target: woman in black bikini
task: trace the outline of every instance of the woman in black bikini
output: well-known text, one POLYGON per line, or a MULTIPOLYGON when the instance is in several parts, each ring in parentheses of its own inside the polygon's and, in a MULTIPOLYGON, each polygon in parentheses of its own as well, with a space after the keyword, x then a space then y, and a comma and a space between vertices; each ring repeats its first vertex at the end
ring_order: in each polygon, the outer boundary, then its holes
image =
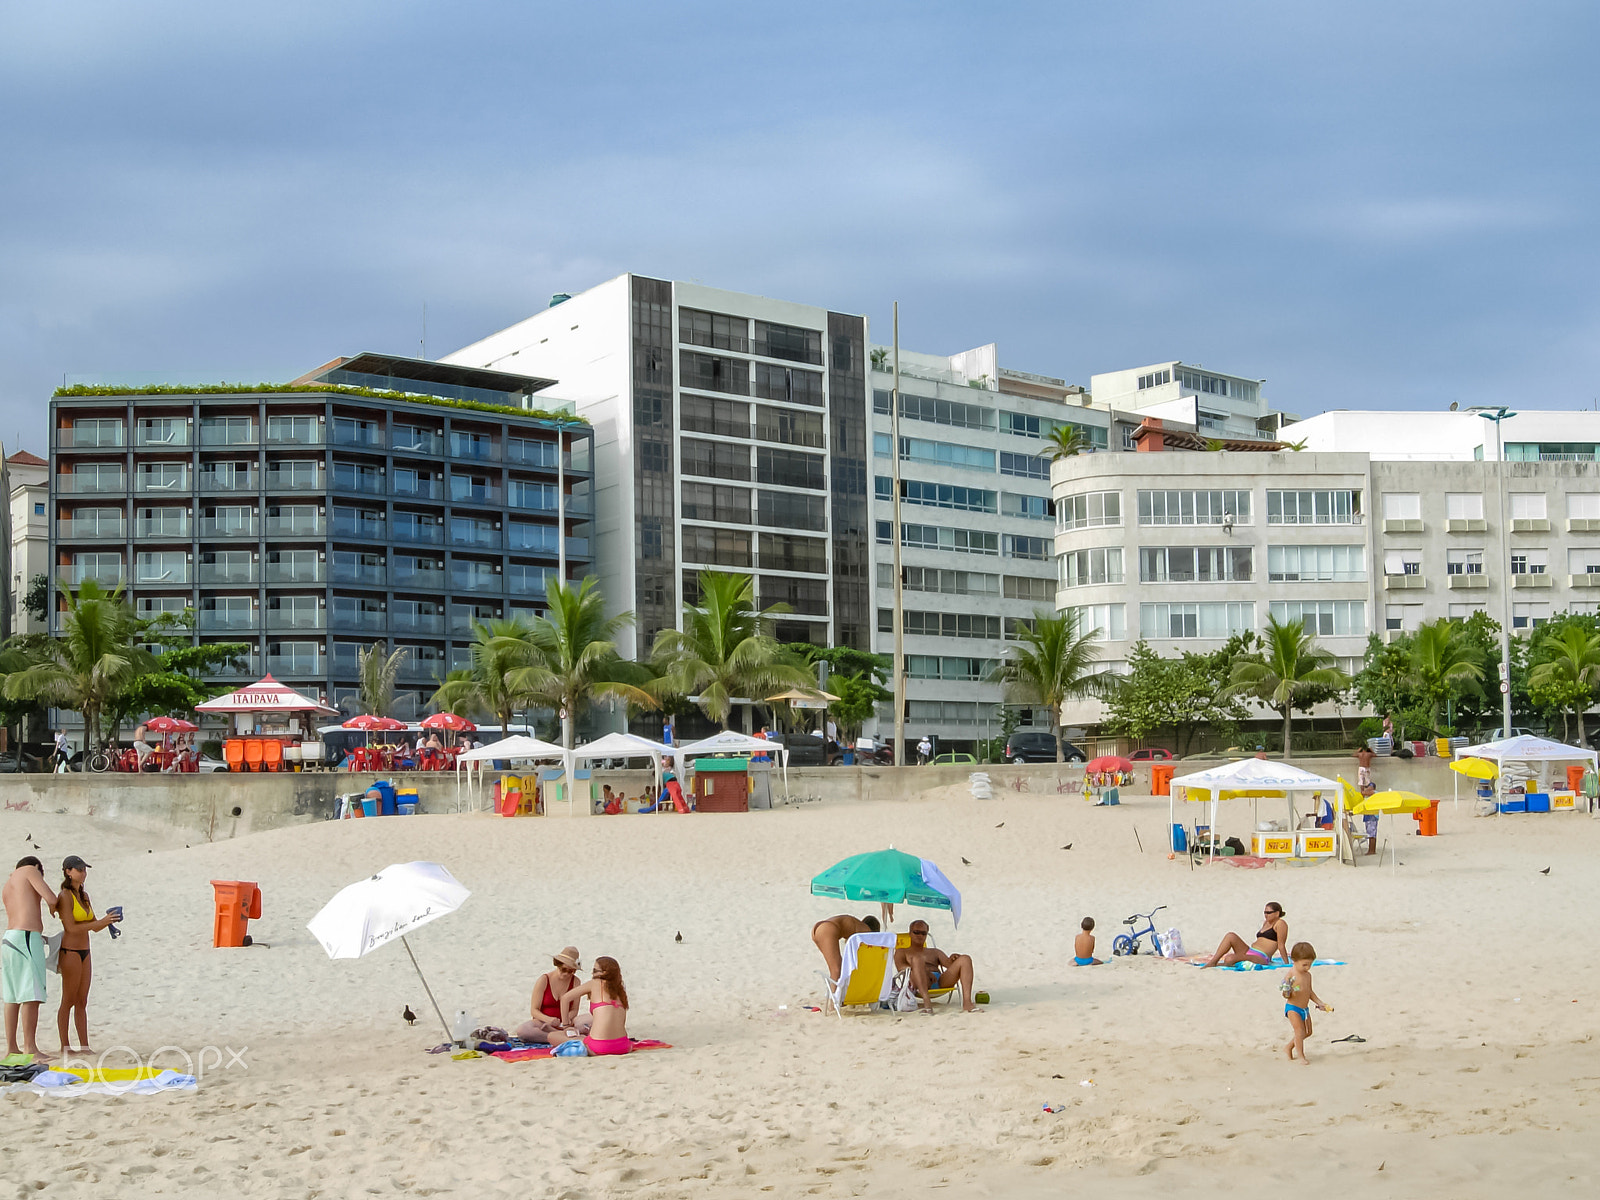
POLYGON ((1255 936, 1254 943, 1247 944, 1238 934, 1227 933, 1215 953, 1202 967, 1231 966, 1240 962, 1249 962, 1269 966, 1276 955, 1281 955, 1285 963, 1289 963, 1288 929, 1284 911, 1278 902, 1268 902, 1264 911, 1264 924, 1255 936))
POLYGON ((57 912, 64 928, 58 963, 62 984, 62 993, 57 1022, 62 1054, 91 1054, 88 1037, 86 1005, 92 979, 89 933, 107 928, 121 917, 115 908, 109 916, 96 918, 92 905, 84 887, 88 865, 81 857, 74 855, 64 860, 62 888, 58 897, 57 912), (68 1030, 74 1014, 79 1045, 76 1049, 69 1047, 68 1030))

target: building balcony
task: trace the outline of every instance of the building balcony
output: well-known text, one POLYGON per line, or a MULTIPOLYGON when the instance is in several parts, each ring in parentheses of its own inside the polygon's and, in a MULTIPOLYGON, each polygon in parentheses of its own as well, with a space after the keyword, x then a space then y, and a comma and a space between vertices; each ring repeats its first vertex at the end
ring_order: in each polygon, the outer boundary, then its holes
POLYGON ((240 680, 253 681, 259 679, 262 673, 259 668, 260 660, 259 655, 252 653, 241 656, 237 661, 237 665, 224 664, 206 671, 205 679, 225 681, 240 680))
POLYGON ((253 631, 259 627, 259 615, 254 611, 217 610, 213 611, 201 610, 197 615, 197 626, 200 632, 207 633, 253 631))
POLYGON ((352 538, 372 543, 380 543, 386 541, 386 521, 347 517, 336 514, 333 519, 331 528, 332 536, 342 538, 352 538))
POLYGON ((499 549, 502 543, 502 535, 499 530, 457 526, 452 528, 449 543, 455 547, 466 547, 482 549, 499 549))
POLYGON ((125 437, 123 428, 119 425, 113 429, 107 429, 96 427, 86 429, 64 428, 57 430, 57 449, 119 449, 125 447, 125 437))
POLYGON ((1600 588, 1600 571, 1580 574, 1568 574, 1568 586, 1575 588, 1600 588))
POLYGON ((1384 518, 1381 531, 1385 533, 1420 533, 1424 531, 1424 522, 1420 519, 1410 519, 1384 518))
POLYGON ((191 569, 189 565, 159 567, 144 565, 135 566, 134 584, 143 587, 182 585, 187 586, 191 581, 191 569))
POLYGON ((442 545, 444 540, 443 525, 426 525, 403 523, 397 519, 393 527, 393 538, 394 542, 421 545, 442 545))
POLYGON ((238 472, 222 476, 202 468, 199 478, 201 493, 246 494, 253 494, 259 491, 259 475, 253 468, 247 472, 238 472))
POLYGON ((269 563, 265 567, 265 581, 269 584, 320 584, 326 582, 327 573, 323 562, 301 564, 269 563))
POLYGON ((137 431, 135 445, 140 448, 152 448, 185 447, 191 445, 191 431, 187 421, 164 429, 140 427, 137 431))
POLYGON ((408 656, 400 665, 397 677, 398 682, 426 685, 430 690, 436 689, 443 680, 447 670, 444 660, 428 660, 419 662, 408 656))
POLYGON ((381 587, 387 584, 387 569, 381 565, 356 562, 341 562, 336 556, 330 575, 331 582, 381 587))
POLYGON ((527 466, 555 470, 557 466, 555 441, 541 441, 530 439, 512 438, 506 443, 505 458, 507 462, 527 466))
POLYGON ((457 591, 488 592, 499 592, 503 590, 504 576, 497 572, 479 572, 457 569, 451 571, 451 589, 457 591))
POLYGON ((327 626, 325 613, 319 610, 312 612, 273 610, 268 609, 265 627, 271 631, 323 631, 327 626))
POLYGON ((280 680, 299 678, 319 679, 325 677, 326 655, 268 655, 266 659, 267 672, 280 680))
POLYGON ((115 474, 105 473, 60 473, 56 475, 54 487, 57 494, 125 494, 127 490, 126 476, 119 472, 115 474))
POLYGON ((125 519, 115 519, 83 520, 69 519, 56 522, 57 540, 125 540, 127 527, 125 519))
POLYGON ((1450 518, 1446 523, 1446 529, 1448 533, 1481 533, 1487 531, 1487 522, 1481 518, 1450 518))
POLYGON ((255 563, 236 565, 229 564, 225 565, 201 563, 198 568, 198 582, 203 585, 249 585, 257 583, 258 579, 257 567, 255 563))
POLYGON ((138 518, 135 522, 136 537, 143 538, 187 539, 191 537, 192 526, 191 519, 185 514, 156 518, 138 518))
POLYGON ((259 536, 259 522, 253 515, 250 519, 244 520, 229 518, 201 517, 199 523, 200 537, 206 539, 255 538, 259 536))
POLYGON ((320 537, 325 536, 326 521, 320 516, 314 517, 279 517, 267 516, 265 523, 265 534, 269 537, 320 537))
POLYGON ((1426 587, 1426 578, 1421 573, 1415 574, 1385 574, 1384 579, 1384 586, 1386 590, 1420 589, 1426 587))
POLYGON ((591 554, 591 543, 589 538, 568 537, 566 541, 566 553, 569 558, 588 558, 591 554))
POLYGON ((500 446, 492 440, 472 438, 458 433, 452 433, 450 439, 450 457, 455 460, 489 462, 496 462, 500 460, 500 446))
POLYGON ((139 474, 135 476, 135 491, 139 493, 152 494, 169 494, 174 495, 186 493, 192 490, 188 468, 184 467, 181 471, 175 474, 139 474))
POLYGON ((1550 521, 1545 518, 1514 518, 1511 522, 1511 529, 1513 533, 1540 533, 1547 532, 1551 529, 1550 521))
POLYGON ((397 455, 412 455, 434 459, 443 458, 445 442, 442 434, 408 427, 395 427, 391 439, 393 452, 397 455))
POLYGON ((259 444, 259 429, 253 422, 248 425, 232 426, 201 425, 199 445, 208 448, 226 448, 230 447, 253 448, 259 444))
POLYGON ((266 488, 272 491, 324 491, 324 474, 320 464, 314 472, 273 470, 270 466, 266 472, 266 488))
POLYGON ((1452 574, 1448 576, 1448 589, 1455 590, 1486 589, 1488 585, 1488 577, 1481 573, 1468 573, 1452 574))
POLYGON ((331 445, 361 449, 382 450, 386 444, 386 439, 382 430, 376 427, 354 428, 342 425, 336 418, 329 441, 331 445))
POLYGON ((445 629, 445 618, 440 614, 420 614, 400 612, 390 613, 389 626, 392 633, 442 635, 445 629))
POLYGON ((127 584, 126 576, 123 570, 74 565, 66 568, 62 573, 70 585, 75 587, 91 579, 105 589, 113 589, 127 584))
POLYGON ((1544 589, 1553 587, 1553 576, 1547 573, 1541 572, 1535 572, 1512 574, 1512 585, 1514 589, 1544 589))
POLYGON ((306 429, 275 429, 269 426, 265 444, 269 446, 318 447, 325 445, 325 441, 320 428, 306 429))
POLYGON ((445 585, 445 574, 443 570, 417 570, 396 566, 392 571, 394 587, 417 590, 436 591, 442 590, 445 585))
POLYGON ((383 611, 356 609, 334 609, 331 628, 337 631, 382 632, 388 627, 388 614, 383 611))
POLYGON ((452 503, 499 507, 503 505, 503 491, 498 485, 480 485, 459 477, 450 477, 450 499, 452 503))
POLYGON ((444 493, 442 481, 438 479, 420 480, 412 485, 403 485, 397 480, 391 490, 392 496, 398 499, 442 500, 444 493))

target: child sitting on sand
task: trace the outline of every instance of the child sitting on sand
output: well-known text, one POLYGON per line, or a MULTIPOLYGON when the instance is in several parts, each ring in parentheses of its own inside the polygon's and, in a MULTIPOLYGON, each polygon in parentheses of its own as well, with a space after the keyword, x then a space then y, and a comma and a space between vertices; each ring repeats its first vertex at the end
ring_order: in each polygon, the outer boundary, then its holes
POLYGON ((1294 970, 1280 983, 1280 991, 1285 1001, 1285 1014, 1291 1026, 1292 1038, 1285 1048, 1292 1062, 1297 1050, 1303 1064, 1307 1062, 1304 1050, 1304 1040, 1313 1033, 1309 1009, 1312 1004, 1323 1011, 1332 1011, 1315 993, 1312 982, 1311 967, 1317 956, 1314 948, 1309 942, 1299 942, 1290 951, 1294 970))
POLYGON ((1103 965, 1102 961, 1094 956, 1095 946, 1095 938, 1092 932, 1095 926, 1094 918, 1086 917, 1082 919, 1080 927, 1081 931, 1075 938, 1074 955, 1074 966, 1103 965))

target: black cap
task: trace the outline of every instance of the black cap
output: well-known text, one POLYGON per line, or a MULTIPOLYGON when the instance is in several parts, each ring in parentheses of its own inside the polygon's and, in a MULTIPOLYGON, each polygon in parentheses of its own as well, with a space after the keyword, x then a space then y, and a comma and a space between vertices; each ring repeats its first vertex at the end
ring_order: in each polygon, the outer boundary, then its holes
POLYGON ((62 866, 63 871, 77 868, 86 869, 90 869, 90 865, 79 856, 75 855, 71 855, 64 860, 62 866))

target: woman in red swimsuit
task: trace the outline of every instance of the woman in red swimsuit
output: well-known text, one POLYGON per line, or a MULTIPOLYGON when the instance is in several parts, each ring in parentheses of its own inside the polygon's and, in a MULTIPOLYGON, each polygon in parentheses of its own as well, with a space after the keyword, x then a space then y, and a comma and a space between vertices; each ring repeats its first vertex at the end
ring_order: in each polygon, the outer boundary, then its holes
MULTIPOLYGON (((579 984, 577 974, 581 966, 579 952, 575 947, 568 946, 552 957, 553 969, 540 976, 533 986, 530 1003, 530 1019, 519 1026, 513 1035, 526 1042, 556 1044, 565 1039, 562 1029, 562 1002, 564 997, 579 984)), ((581 1032, 587 1032, 590 1018, 584 1017, 581 1032)))
POLYGON ((610 957, 599 957, 594 961, 591 982, 567 992, 562 999, 563 1023, 568 1030, 574 1029, 579 1001, 584 995, 589 998, 592 1021, 592 1036, 584 1036, 584 1045, 591 1056, 618 1055, 630 1053, 632 1042, 626 1031, 628 999, 618 963, 610 957))

